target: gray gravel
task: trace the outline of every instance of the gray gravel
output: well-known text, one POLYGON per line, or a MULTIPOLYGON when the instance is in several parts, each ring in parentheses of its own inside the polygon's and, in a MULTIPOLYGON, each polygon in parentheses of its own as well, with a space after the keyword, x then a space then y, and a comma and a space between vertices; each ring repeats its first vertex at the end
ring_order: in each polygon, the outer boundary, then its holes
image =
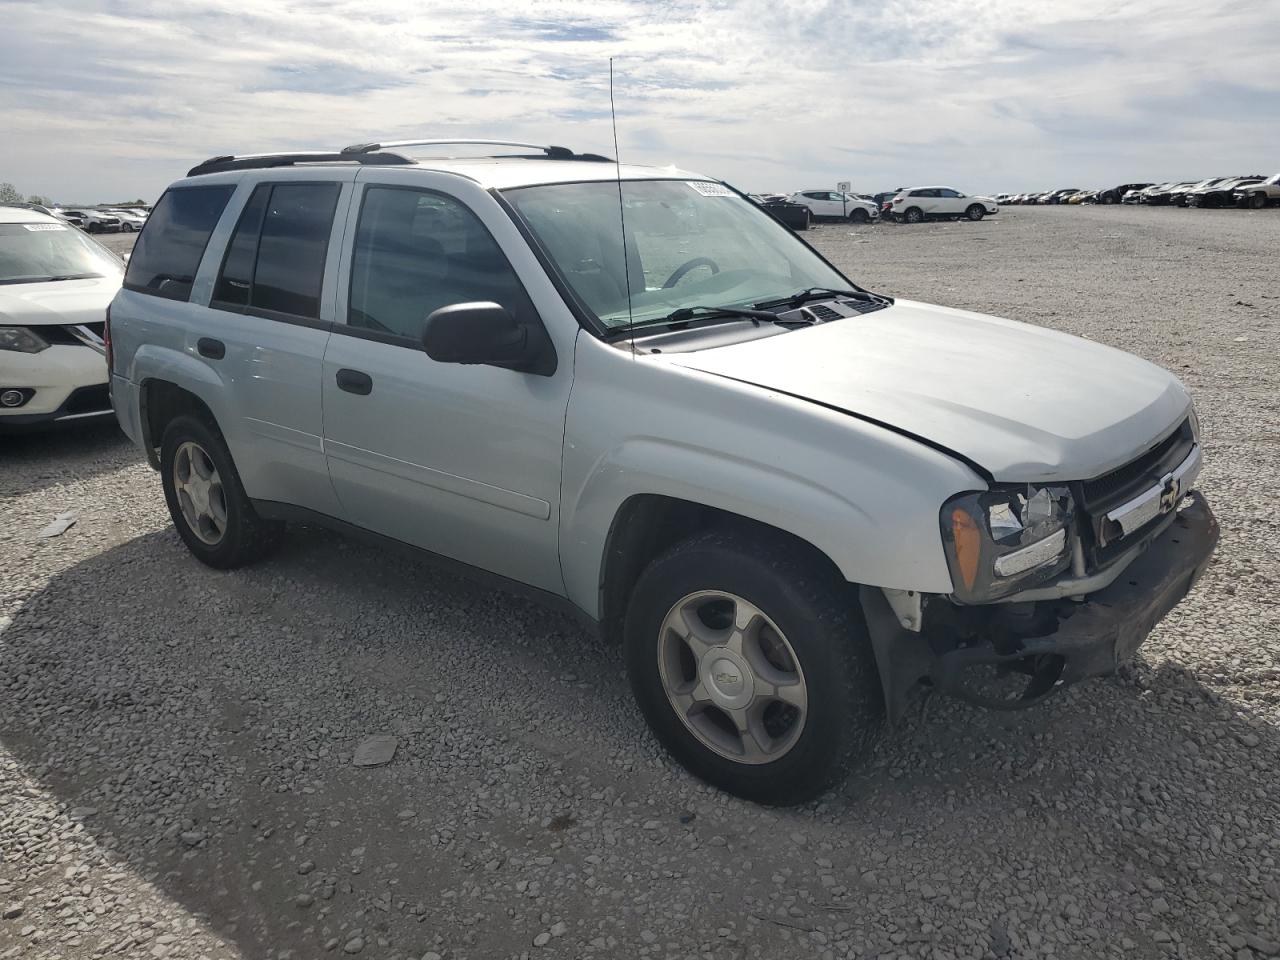
POLYGON ((817 229, 812 241, 873 289, 1040 322, 1134 350, 1176 371, 1196 394, 1208 439, 1204 486, 1223 522, 1222 550, 1203 581, 1119 678, 1091 683, 1025 715, 995 715, 938 700, 912 715, 861 774, 809 807, 784 812, 752 806, 702 787, 662 755, 630 701, 618 655, 560 616, 314 529, 294 530, 280 556, 255 569, 216 574, 191 559, 170 527, 155 475, 110 428, 0 443, 0 958, 308 958, 348 955, 405 960, 522 957, 1232 958, 1280 956, 1280 683, 1278 573, 1280 289, 1275 285, 1280 213, 1112 208, 1014 209, 989 222, 817 229), (354 755, 373 736, 394 737, 396 753, 387 766, 358 767, 354 755), (66 510, 78 519, 63 535, 41 540, 39 531, 66 510))

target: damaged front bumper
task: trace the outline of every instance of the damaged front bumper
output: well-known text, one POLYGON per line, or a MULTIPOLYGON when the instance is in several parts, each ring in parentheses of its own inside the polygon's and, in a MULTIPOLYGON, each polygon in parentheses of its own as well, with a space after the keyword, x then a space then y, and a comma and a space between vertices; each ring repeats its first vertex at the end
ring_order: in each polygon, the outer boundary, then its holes
POLYGON ((1057 599, 963 607, 941 597, 930 597, 919 632, 906 629, 880 589, 864 587, 860 590, 863 609, 877 658, 890 722, 899 720, 914 688, 921 684, 982 706, 1004 710, 1029 707, 1073 682, 1110 674, 1134 654, 1157 623, 1186 595, 1207 566, 1220 536, 1217 521, 1203 496, 1196 490, 1188 495, 1163 531, 1142 545, 1137 557, 1126 557, 1116 580, 1079 600, 1057 599), (1009 696, 984 681, 994 676, 1017 678, 1021 689, 1009 696))

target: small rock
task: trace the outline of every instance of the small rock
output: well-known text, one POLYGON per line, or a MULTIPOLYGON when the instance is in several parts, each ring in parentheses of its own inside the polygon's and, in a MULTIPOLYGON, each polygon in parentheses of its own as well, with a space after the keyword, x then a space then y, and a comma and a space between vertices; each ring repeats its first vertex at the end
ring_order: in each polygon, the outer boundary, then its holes
POLYGON ((406 820, 414 818, 416 815, 416 811, 409 809, 403 809, 398 814, 398 818, 401 820, 406 820))
POLYGON ((68 816, 72 819, 79 820, 94 816, 98 813, 98 808, 90 806, 85 806, 81 807, 74 807, 69 811, 68 816))
POLYGON ((316 865, 313 861, 307 860, 300 864, 297 869, 298 874, 303 875, 309 874, 311 872, 315 869, 316 865))
POLYGON ((24 905, 15 903, 5 906, 0 914, 6 920, 17 919, 23 915, 24 911, 24 905))
POLYGON ((549 931, 551 936, 556 937, 562 936, 567 932, 568 928, 567 924, 562 921, 558 921, 551 926, 549 931))
POLYGON ((344 952, 348 954, 356 954, 362 951, 365 945, 363 938, 359 937, 355 937, 345 943, 343 947, 344 952))
POLYGON ((363 767, 376 767, 390 763, 398 749, 398 738, 388 735, 375 735, 364 740, 356 749, 352 761, 354 766, 363 767))
POLYGON ((298 895, 295 899, 295 905, 300 908, 306 908, 311 906, 314 902, 314 896, 308 893, 304 893, 298 895))
POLYGON ((427 951, 421 958, 421 960, 443 960, 442 955, 433 951, 427 951))
POLYGON ((543 947, 550 941, 551 937, 549 933, 544 931, 538 934, 534 937, 532 942, 535 947, 543 947))
POLYGON ((194 847, 205 840, 205 834, 200 831, 187 831, 180 834, 180 838, 185 845, 194 847))

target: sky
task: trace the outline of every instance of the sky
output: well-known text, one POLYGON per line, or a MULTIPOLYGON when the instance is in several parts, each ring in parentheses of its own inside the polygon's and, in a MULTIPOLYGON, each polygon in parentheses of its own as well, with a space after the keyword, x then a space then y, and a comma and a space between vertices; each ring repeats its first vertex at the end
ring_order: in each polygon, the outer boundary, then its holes
POLYGON ((294 0, 100 0, 0 0, 0 181, 65 203, 152 199, 196 162, 217 154, 339 148, 363 141, 454 136, 528 140, 614 155, 609 108, 609 58, 614 57, 619 152, 626 162, 676 165, 729 181, 743 190, 787 192, 849 180, 862 193, 915 184, 949 184, 967 192, 1109 186, 1124 182, 1280 171, 1280 0, 967 0, 715 0, 687 3, 646 0, 294 0))

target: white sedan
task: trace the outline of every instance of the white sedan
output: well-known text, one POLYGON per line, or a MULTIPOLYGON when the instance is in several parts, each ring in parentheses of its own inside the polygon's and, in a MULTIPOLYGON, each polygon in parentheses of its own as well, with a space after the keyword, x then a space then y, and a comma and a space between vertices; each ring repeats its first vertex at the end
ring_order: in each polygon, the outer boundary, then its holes
POLYGON ((999 206, 994 199, 982 196, 971 196, 946 186, 904 188, 889 203, 888 214, 898 221, 908 223, 920 223, 928 219, 962 217, 974 221, 978 221, 989 215, 998 214, 999 206))
POLYGON ((124 264, 119 258, 85 234, 57 218, 26 209, 0 206, 0 433, 110 417, 113 413, 108 392, 105 337, 106 308, 121 286, 124 264))
POLYGON ((788 198, 793 202, 808 206, 814 218, 827 218, 846 219, 856 223, 866 223, 878 218, 878 212, 874 203, 859 198, 852 194, 820 189, 798 191, 788 198))

